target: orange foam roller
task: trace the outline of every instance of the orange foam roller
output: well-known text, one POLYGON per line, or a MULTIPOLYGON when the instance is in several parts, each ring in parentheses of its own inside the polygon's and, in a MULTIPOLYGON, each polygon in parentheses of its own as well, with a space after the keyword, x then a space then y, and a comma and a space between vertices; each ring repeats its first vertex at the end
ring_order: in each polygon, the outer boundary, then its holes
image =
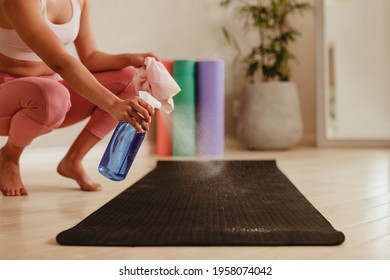
MULTIPOLYGON (((164 112, 160 110, 156 110, 156 138, 157 154, 160 156, 168 156, 172 155, 172 119, 171 115, 164 112)), ((173 60, 162 60, 163 64, 171 75, 173 75, 173 60)))

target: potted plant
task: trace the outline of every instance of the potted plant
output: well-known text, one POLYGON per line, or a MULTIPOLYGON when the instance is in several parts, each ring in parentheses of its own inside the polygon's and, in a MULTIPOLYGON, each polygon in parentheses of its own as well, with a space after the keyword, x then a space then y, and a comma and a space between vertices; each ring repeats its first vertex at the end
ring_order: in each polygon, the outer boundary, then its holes
MULTIPOLYGON (((290 81, 289 63, 294 57, 289 48, 290 44, 296 40, 300 33, 290 25, 289 17, 293 14, 302 13, 312 8, 309 4, 300 2, 296 0, 221 0, 220 5, 225 7, 230 6, 234 7, 243 20, 243 27, 256 30, 258 35, 258 42, 253 46, 248 54, 242 60, 246 67, 245 75, 248 82, 246 86, 242 100, 241 109, 242 114, 239 126, 239 134, 247 148, 254 149, 289 149, 299 141, 302 135, 302 123, 298 96, 295 83, 290 81)), ((229 43, 240 49, 238 42, 227 30, 223 29, 225 37, 229 43)))

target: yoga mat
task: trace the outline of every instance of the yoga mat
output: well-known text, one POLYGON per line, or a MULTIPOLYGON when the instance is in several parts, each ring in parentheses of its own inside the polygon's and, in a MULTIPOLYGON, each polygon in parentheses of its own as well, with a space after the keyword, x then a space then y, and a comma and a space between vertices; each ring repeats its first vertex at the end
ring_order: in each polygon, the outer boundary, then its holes
MULTIPOLYGON (((156 110, 156 138, 157 154, 160 156, 171 156, 172 154, 172 114, 168 114, 161 110, 156 110)), ((162 63, 173 77, 173 60, 163 60, 162 63)))
POLYGON ((196 155, 196 121, 195 78, 195 61, 191 60, 174 60, 174 77, 181 89, 181 92, 174 97, 175 109, 173 113, 173 156, 192 156, 196 155))
POLYGON ((63 245, 120 246, 188 246, 275 245, 337 245, 344 241, 344 234, 335 230, 331 225, 298 190, 278 168, 275 161, 159 161, 155 169, 75 226, 57 235, 57 242, 63 245))
POLYGON ((224 60, 205 60, 196 62, 196 82, 197 116, 197 154, 203 156, 222 156, 224 153, 224 75, 224 60))

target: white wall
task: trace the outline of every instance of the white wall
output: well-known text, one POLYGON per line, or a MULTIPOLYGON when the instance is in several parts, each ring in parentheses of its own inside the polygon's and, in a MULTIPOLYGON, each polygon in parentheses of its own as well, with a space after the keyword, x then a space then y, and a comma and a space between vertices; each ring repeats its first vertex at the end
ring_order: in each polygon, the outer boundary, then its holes
POLYGON ((390 138, 390 96, 389 92, 390 84, 389 74, 390 70, 390 19, 389 15, 390 9, 390 0, 355 0, 338 5, 329 5, 326 10, 327 34, 327 41, 334 46, 334 59, 336 106, 336 120, 334 127, 333 136, 337 137, 390 138))
MULTIPOLYGON (((122 52, 139 52, 152 51, 162 58, 179 59, 204 59, 221 58, 225 60, 226 68, 226 129, 227 137, 234 137, 236 123, 232 108, 240 96, 241 89, 244 83, 243 75, 240 68, 232 64, 235 53, 225 42, 221 30, 222 26, 228 26, 243 42, 256 40, 256 33, 245 36, 237 19, 232 12, 219 6, 219 0, 119 0, 112 1, 100 0, 92 0, 93 14, 93 23, 98 44, 102 50, 115 53, 122 52)), ((315 57, 314 14, 307 13, 303 18, 297 18, 293 21, 302 33, 302 37, 292 46, 292 51, 296 54, 299 64, 292 64, 292 78, 297 84, 300 96, 304 126, 304 139, 314 143, 316 111, 315 106, 315 57)), ((43 137, 34 141, 33 146, 60 145, 68 145, 82 127, 80 125, 73 128, 60 130, 43 137)), ((307 1, 313 4, 315 0, 307 1)))

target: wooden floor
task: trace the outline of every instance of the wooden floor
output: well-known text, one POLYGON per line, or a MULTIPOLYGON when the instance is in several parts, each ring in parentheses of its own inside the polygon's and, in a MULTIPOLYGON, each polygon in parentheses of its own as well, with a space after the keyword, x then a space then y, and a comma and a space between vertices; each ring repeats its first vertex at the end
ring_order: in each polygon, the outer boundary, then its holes
POLYGON ((276 159, 279 167, 299 189, 336 229, 342 231, 347 239, 341 246, 321 247, 181 247, 67 247, 58 245, 54 237, 60 232, 74 225, 114 197, 143 176, 154 167, 158 158, 143 151, 137 158, 127 179, 119 184, 103 178, 95 169, 101 153, 94 151, 87 159, 85 164, 94 179, 104 184, 104 191, 96 193, 79 192, 72 181, 61 177, 55 173, 56 163, 62 156, 62 152, 57 150, 51 152, 31 151, 22 159, 23 179, 30 193, 29 197, 0 197, 0 238, 1 242, 0 259, 102 259, 106 260, 115 259, 137 260, 158 259, 201 259, 205 260, 216 259, 304 259, 354 259, 390 259, 390 151, 385 149, 332 149, 298 148, 288 151, 266 152, 252 152, 236 148, 226 151, 225 159, 276 159))

